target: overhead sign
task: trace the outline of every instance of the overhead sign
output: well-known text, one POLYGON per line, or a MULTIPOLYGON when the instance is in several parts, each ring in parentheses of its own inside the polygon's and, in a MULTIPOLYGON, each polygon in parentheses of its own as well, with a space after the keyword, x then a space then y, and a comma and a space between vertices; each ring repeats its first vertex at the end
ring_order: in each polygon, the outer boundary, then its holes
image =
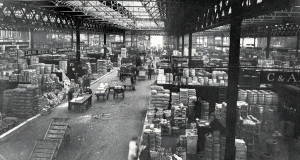
POLYGON ((261 71, 260 73, 260 77, 261 83, 300 83, 300 72, 288 72, 270 71, 261 71))

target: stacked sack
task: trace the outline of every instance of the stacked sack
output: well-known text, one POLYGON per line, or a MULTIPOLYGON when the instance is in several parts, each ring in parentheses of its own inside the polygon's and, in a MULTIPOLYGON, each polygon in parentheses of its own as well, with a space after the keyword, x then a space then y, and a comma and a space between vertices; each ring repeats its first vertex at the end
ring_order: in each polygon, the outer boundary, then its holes
POLYGON ((149 146, 149 150, 152 151, 157 151, 160 147, 161 149, 161 141, 162 139, 161 134, 161 130, 157 128, 151 128, 153 129, 149 129, 145 130, 144 134, 143 135, 143 140, 144 144, 148 145, 149 146))
POLYGON ((178 105, 172 105, 172 110, 171 108, 172 112, 173 122, 173 126, 175 126, 185 128, 186 126, 186 107, 182 104, 178 105))
POLYGON ((189 98, 188 109, 188 113, 190 119, 191 117, 193 121, 195 118, 195 102, 197 101, 197 97, 195 96, 190 96, 189 98))
POLYGON ((188 104, 188 98, 189 94, 188 93, 188 89, 184 88, 180 88, 180 101, 183 105, 187 106, 188 104))
POLYGON ((151 104, 156 108, 160 108, 164 110, 167 110, 169 108, 170 94, 170 90, 164 89, 163 87, 159 86, 151 86, 151 93, 150 104, 151 104))
POLYGON ((205 101, 200 101, 201 107, 201 114, 200 118, 206 120, 208 120, 209 116, 209 103, 205 101))
POLYGON ((17 88, 4 91, 4 96, 6 97, 10 96, 8 100, 6 99, 9 103, 6 104, 9 106, 6 106, 8 112, 9 110, 15 117, 20 118, 28 118, 33 116, 37 114, 38 110, 38 95, 37 97, 38 92, 37 88, 33 86, 29 85, 22 85, 17 88))
POLYGON ((213 149, 214 145, 213 140, 213 136, 211 134, 207 134, 206 136, 205 134, 205 158, 208 160, 212 160, 213 158, 213 149))

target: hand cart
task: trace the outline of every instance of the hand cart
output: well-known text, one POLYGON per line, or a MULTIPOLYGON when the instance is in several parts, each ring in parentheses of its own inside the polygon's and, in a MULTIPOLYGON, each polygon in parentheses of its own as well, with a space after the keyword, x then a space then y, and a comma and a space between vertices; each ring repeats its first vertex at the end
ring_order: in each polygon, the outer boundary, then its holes
POLYGON ((34 147, 32 152, 31 153, 29 160, 42 160, 40 159, 50 160, 55 159, 56 155, 59 150, 62 143, 62 142, 66 142, 66 143, 70 142, 70 138, 69 131, 70 133, 70 128, 68 124, 68 118, 53 118, 51 124, 50 124, 46 133, 44 137, 44 139, 37 139, 37 140, 34 147))
POLYGON ((100 91, 96 91, 95 94, 96 98, 97 96, 97 101, 99 101, 99 97, 102 97, 103 100, 108 100, 109 98, 109 88, 106 88, 104 92, 103 93, 100 91))
POLYGON ((125 90, 123 86, 115 86, 114 91, 113 97, 115 100, 116 96, 117 96, 117 97, 121 94, 124 100, 125 96, 125 90))
POLYGON ((146 78, 146 69, 142 66, 141 66, 137 69, 139 70, 138 74, 139 73, 137 77, 139 81, 140 80, 145 80, 146 78))
POLYGON ((112 83, 109 84, 109 94, 111 89, 114 90, 116 85, 117 87, 119 83, 122 83, 118 80, 114 80, 110 82, 112 83))
POLYGON ((126 91, 127 87, 128 88, 132 90, 135 90, 135 88, 134 84, 131 83, 131 79, 128 78, 127 77, 123 83, 123 85, 126 91))

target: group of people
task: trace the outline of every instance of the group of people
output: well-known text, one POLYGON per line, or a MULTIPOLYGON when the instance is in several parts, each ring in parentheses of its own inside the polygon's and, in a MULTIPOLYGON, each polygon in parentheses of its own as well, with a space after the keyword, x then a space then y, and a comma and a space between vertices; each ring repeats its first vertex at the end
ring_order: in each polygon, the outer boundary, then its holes
POLYGON ((71 87, 68 92, 68 102, 69 102, 68 106, 68 110, 71 110, 70 101, 74 98, 77 96, 75 95, 80 96, 84 94, 84 93, 87 94, 92 94, 92 91, 90 87, 79 87, 79 86, 77 83, 75 87, 71 87))

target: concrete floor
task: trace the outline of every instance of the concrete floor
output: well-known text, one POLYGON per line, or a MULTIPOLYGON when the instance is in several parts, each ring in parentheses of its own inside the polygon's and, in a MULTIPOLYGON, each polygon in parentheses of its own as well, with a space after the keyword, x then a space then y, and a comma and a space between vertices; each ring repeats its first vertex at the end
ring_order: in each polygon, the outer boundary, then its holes
MULTIPOLYGON (((153 80, 146 80, 144 81, 137 81, 136 87, 136 91, 125 91, 125 100, 114 100, 111 94, 108 101, 106 102, 101 101, 97 102, 95 97, 93 97, 92 107, 82 113, 80 113, 73 111, 69 112, 67 109, 67 103, 63 103, 55 108, 52 113, 46 116, 42 116, 36 119, 27 126, 18 134, 5 141, 0 143, 0 160, 1 160, 1 156, 7 160, 27 160, 35 144, 35 140, 44 136, 53 117, 66 117, 70 118, 69 122, 72 129, 70 143, 62 146, 57 156, 57 160, 126 160, 128 152, 128 144, 132 136, 136 135, 140 138, 150 94, 150 86, 153 80), (113 117, 110 119, 97 119, 93 118, 93 115, 101 115, 104 113, 110 113, 113 117)), ((94 91, 101 82, 108 82, 118 79, 116 70, 114 72, 92 85, 91 87, 94 91)))

